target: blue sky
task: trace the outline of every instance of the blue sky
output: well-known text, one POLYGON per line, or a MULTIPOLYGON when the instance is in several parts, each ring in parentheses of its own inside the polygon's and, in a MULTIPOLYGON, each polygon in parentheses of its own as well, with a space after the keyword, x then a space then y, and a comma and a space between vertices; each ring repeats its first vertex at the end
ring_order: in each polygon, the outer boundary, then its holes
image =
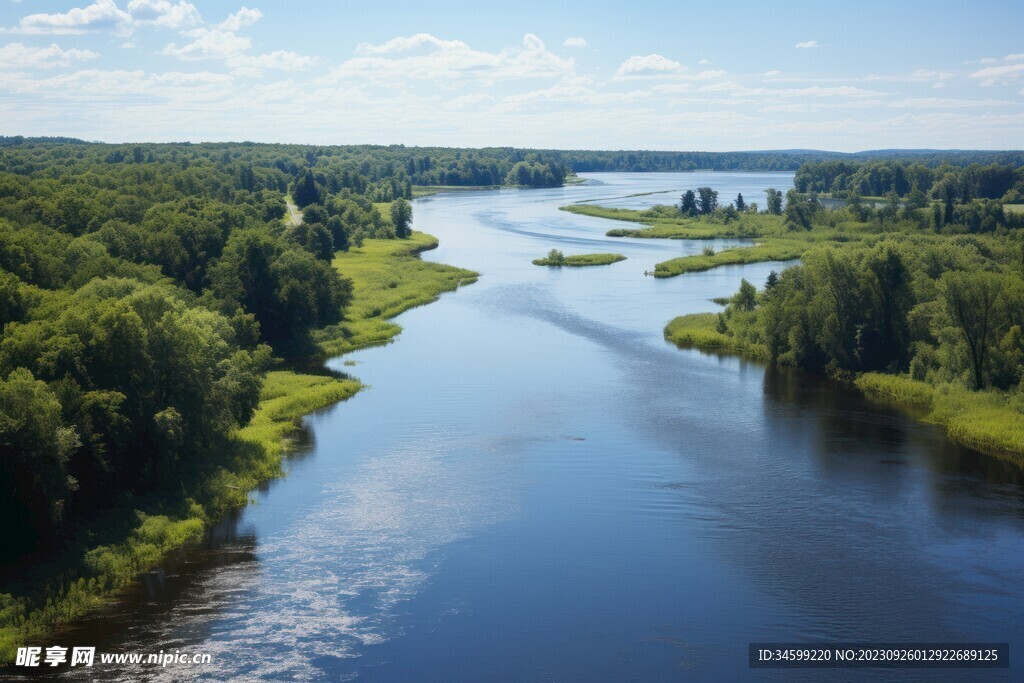
POLYGON ((681 2, 286 2, 251 0, 252 4, 175 0, 0 0, 0 134, 65 135, 105 141, 239 140, 310 143, 363 143, 466 146, 506 145, 561 148, 715 150, 815 148, 849 151, 884 147, 1024 148, 1024 2, 697 3, 681 2))

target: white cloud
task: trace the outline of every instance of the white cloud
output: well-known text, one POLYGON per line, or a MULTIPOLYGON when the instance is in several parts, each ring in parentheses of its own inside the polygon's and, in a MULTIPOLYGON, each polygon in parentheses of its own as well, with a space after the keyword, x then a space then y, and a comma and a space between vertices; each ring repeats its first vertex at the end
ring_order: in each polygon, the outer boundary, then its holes
POLYGON ((134 22, 140 24, 151 24, 171 28, 179 28, 199 24, 202 20, 198 9, 190 3, 183 0, 173 3, 168 0, 131 0, 127 6, 127 10, 134 22))
POLYGON ((130 32, 131 16, 117 7, 113 0, 97 0, 94 4, 81 8, 73 8, 67 12, 50 14, 42 13, 28 15, 22 18, 17 27, 8 30, 9 32, 29 34, 82 34, 90 32, 111 30, 120 33, 130 32))
POLYGON ((712 64, 711 60, 704 58, 703 58, 698 61, 698 65, 708 65, 712 64))
POLYGON ((808 41, 799 42, 794 46, 799 49, 815 48, 819 47, 819 46, 816 40, 812 40, 808 41))
POLYGON ((588 46, 588 41, 581 37, 572 36, 566 39, 563 44, 566 47, 583 48, 588 46))
POLYGON ((469 46, 461 40, 444 40, 427 33, 420 33, 410 36, 402 36, 393 38, 380 45, 374 45, 366 43, 362 43, 357 46, 355 52, 361 55, 371 55, 409 52, 421 48, 433 48, 443 51, 453 51, 470 50, 469 46))
POLYGON ((941 81, 937 82, 936 82, 931 86, 932 88, 933 89, 941 89, 946 87, 945 83, 941 81))
POLYGON ((781 75, 782 72, 779 70, 770 70, 762 74, 766 77, 772 77, 781 75))
POLYGON ((235 76, 260 76, 264 69, 295 71, 308 69, 317 63, 317 58, 283 50, 279 50, 264 54, 252 55, 248 53, 252 46, 251 39, 236 33, 239 29, 257 23, 263 16, 259 10, 242 7, 222 22, 212 27, 202 27, 184 31, 180 34, 192 40, 180 46, 175 43, 168 44, 160 53, 187 61, 219 60, 234 71, 235 76))
POLYGON ((219 24, 217 28, 227 31, 237 31, 244 27, 254 24, 260 20, 263 15, 261 11, 257 9, 251 9, 243 6, 236 12, 228 16, 226 20, 219 24))
POLYGON ((971 79, 980 79, 983 86, 1006 85, 1024 75, 1024 63, 1017 63, 983 68, 968 75, 971 79))
POLYGON ((542 40, 533 34, 526 34, 520 45, 494 53, 472 49, 468 44, 458 40, 444 40, 429 34, 422 33, 411 36, 394 38, 380 45, 360 44, 356 50, 358 56, 346 61, 325 77, 325 83, 346 79, 361 79, 390 82, 412 80, 435 81, 451 88, 467 81, 490 83, 507 80, 575 77, 575 64, 573 59, 564 59, 547 50, 542 40))
POLYGON ((624 78, 653 76, 679 73, 685 71, 686 67, 659 54, 650 54, 645 56, 631 56, 621 64, 616 72, 616 76, 624 78))
POLYGON ((9 70, 28 68, 48 68, 69 66, 74 62, 94 59, 99 56, 91 50, 82 50, 74 48, 65 50, 53 43, 48 47, 32 47, 19 43, 11 43, 0 48, 0 69, 9 70))
POLYGON ((183 33, 187 37, 192 38, 192 42, 179 46, 175 43, 169 44, 162 50, 162 54, 176 57, 184 60, 193 61, 212 59, 229 59, 243 53, 251 47, 251 39, 217 28, 200 28, 183 33))

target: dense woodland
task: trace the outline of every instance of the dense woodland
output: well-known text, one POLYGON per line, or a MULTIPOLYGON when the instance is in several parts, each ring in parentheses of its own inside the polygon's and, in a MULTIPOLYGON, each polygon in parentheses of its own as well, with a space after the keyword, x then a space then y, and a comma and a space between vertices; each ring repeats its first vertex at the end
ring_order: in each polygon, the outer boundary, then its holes
POLYGON ((805 164, 797 171, 793 183, 799 192, 829 193, 836 197, 867 196, 881 197, 890 193, 922 203, 932 198, 947 203, 966 203, 973 199, 987 199, 1000 200, 1006 203, 1024 203, 1024 160, 1015 163, 971 163, 964 165, 955 165, 945 160, 936 166, 918 161, 889 160, 864 162, 841 160, 829 160, 805 164))

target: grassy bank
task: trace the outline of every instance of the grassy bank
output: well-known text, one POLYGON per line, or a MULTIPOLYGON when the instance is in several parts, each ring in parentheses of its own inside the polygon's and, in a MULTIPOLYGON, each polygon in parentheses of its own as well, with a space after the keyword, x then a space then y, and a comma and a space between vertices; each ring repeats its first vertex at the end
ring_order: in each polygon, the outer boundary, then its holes
MULTIPOLYGON (((191 493, 187 498, 170 494, 139 501, 136 510, 116 510, 110 515, 122 521, 99 532, 83 533, 62 558, 26 576, 0 596, 0 664, 11 661, 19 644, 42 644, 55 626, 80 619, 130 585, 140 573, 158 565, 170 552, 202 540, 207 527, 231 509, 247 504, 251 490, 282 473, 282 461, 305 415, 351 397, 361 388, 359 381, 276 369, 266 375, 258 407, 249 424, 232 435, 228 443, 211 448, 210 465, 192 481, 182 482, 181 490, 191 493)), ((406 240, 366 240, 361 248, 338 254, 333 264, 353 281, 353 298, 345 322, 333 329, 320 331, 316 338, 325 354, 336 354, 388 341, 402 330, 388 319, 407 309, 436 300, 440 294, 477 278, 471 271, 421 261, 415 254, 437 246, 437 239, 419 232, 406 240)))
POLYGON ((673 277, 684 273, 705 271, 719 266, 744 264, 771 261, 782 261, 798 259, 816 243, 809 239, 776 239, 748 247, 738 247, 715 252, 680 257, 655 264, 654 277, 673 277))
POLYGON ((960 385, 952 384, 933 385, 912 379, 908 376, 866 372, 855 380, 856 386, 871 400, 906 410, 924 421, 945 427, 950 439, 981 452, 1024 466, 1024 408, 1019 399, 997 391, 970 391, 960 385))
POLYGON ((597 253, 593 254, 586 254, 566 256, 560 259, 550 257, 538 259, 533 259, 532 264, 540 266, 561 266, 578 267, 607 265, 625 260, 625 256, 620 254, 606 253, 597 253))
POLYGON ((317 332, 315 339, 325 354, 333 356, 370 346, 386 343, 402 331, 400 326, 388 320, 408 309, 433 302, 443 293, 475 281, 479 274, 471 271, 446 265, 422 261, 418 256, 420 252, 435 248, 438 244, 437 238, 415 231, 410 238, 401 240, 366 240, 362 246, 336 255, 333 265, 353 281, 353 297, 344 322, 317 332))
MULTIPOLYGON (((1024 466, 1024 405, 1020 405, 1021 399, 996 391, 975 392, 954 383, 934 385, 903 375, 870 372, 857 375, 853 384, 871 401, 902 410, 915 419, 944 427, 951 440, 984 453, 1024 466)), ((717 313, 708 312, 680 316, 669 322, 664 331, 665 338, 681 347, 736 354, 764 361, 769 358, 768 349, 762 345, 743 342, 727 332, 719 332, 717 313)))
POLYGON ((746 355, 758 359, 767 359, 768 349, 760 345, 748 344, 727 333, 720 332, 718 328, 719 314, 711 312, 679 316, 670 321, 665 328, 664 335, 667 340, 683 348, 693 348, 746 355))

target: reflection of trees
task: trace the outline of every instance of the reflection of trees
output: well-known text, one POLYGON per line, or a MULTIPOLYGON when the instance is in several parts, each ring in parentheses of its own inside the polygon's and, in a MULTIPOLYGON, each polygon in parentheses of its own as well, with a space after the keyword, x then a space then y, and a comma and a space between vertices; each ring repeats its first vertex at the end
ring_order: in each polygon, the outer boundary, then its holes
POLYGON ((1005 485, 1001 492, 1024 503, 1024 470, 1010 462, 978 452, 950 441, 940 428, 916 422, 913 416, 870 402, 855 390, 813 374, 790 368, 766 367, 764 376, 765 410, 777 412, 781 405, 801 408, 798 417, 813 428, 813 455, 820 464, 835 468, 841 467, 844 471, 855 470, 864 476, 879 475, 885 487, 891 487, 892 479, 906 470, 891 466, 902 463, 922 465, 935 475, 928 480, 937 505, 944 509, 963 496, 989 498, 993 495, 992 484, 1005 485))
MULTIPOLYGON (((201 547, 178 551, 158 568, 139 577, 135 584, 115 601, 87 620, 67 627, 46 644, 70 647, 77 646, 95 646, 98 652, 150 652, 193 647, 210 636, 210 626, 216 621, 209 618, 193 620, 187 633, 168 633, 167 626, 174 622, 171 611, 201 609, 207 613, 215 611, 222 601, 209 599, 206 581, 212 573, 231 567, 240 584, 252 584, 258 574, 257 539, 250 529, 240 528, 241 511, 236 511, 210 529, 201 547)), ((137 672, 108 667, 89 669, 90 680, 120 680, 137 672)))

